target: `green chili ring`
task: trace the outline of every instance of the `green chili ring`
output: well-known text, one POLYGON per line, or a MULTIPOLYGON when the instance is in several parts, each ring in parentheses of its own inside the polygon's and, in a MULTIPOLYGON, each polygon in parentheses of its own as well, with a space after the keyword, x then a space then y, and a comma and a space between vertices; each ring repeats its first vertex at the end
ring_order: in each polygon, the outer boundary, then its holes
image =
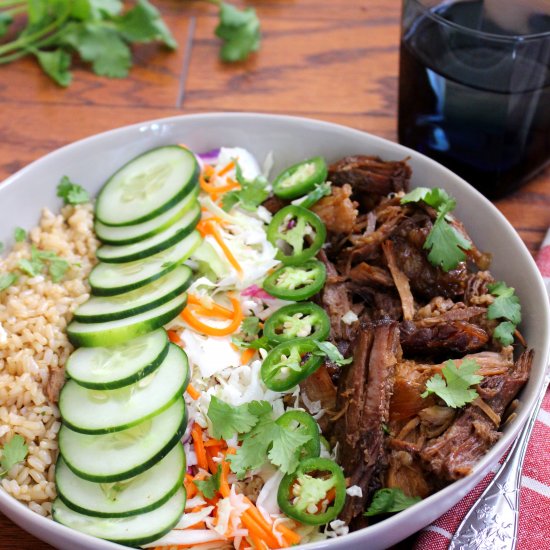
POLYGON ((344 507, 346 495, 346 486, 344 474, 340 466, 331 460, 323 458, 310 458, 301 462, 295 472, 284 476, 279 486, 277 497, 279 507, 289 517, 306 525, 323 525, 335 519, 344 507), (319 506, 332 491, 334 491, 334 500, 325 504, 325 511, 312 512, 311 508, 319 506), (310 474, 322 474, 318 478, 310 474))
POLYGON ((323 157, 317 156, 291 166, 277 176, 272 185, 274 194, 281 198, 291 200, 303 196, 313 189, 316 185, 322 183, 326 180, 328 171, 326 163, 323 157))
POLYGON ((326 268, 324 264, 317 260, 310 260, 299 266, 284 266, 278 269, 267 277, 264 281, 263 288, 267 293, 277 298, 286 300, 299 301, 305 300, 311 297, 320 291, 324 286, 326 279, 326 268))
POLYGON ((300 303, 287 305, 278 310, 269 317, 265 323, 264 328, 264 334, 270 342, 280 343, 287 340, 299 337, 307 337, 319 341, 324 341, 328 336, 330 332, 330 321, 327 314, 323 308, 311 302, 302 302, 300 303))
POLYGON ((313 355, 313 352, 318 350, 316 342, 309 338, 299 338, 286 341, 278 345, 270 351, 262 363, 260 372, 262 380, 267 387, 273 391, 282 392, 289 390, 318 369, 323 362, 323 358, 317 355, 313 355))

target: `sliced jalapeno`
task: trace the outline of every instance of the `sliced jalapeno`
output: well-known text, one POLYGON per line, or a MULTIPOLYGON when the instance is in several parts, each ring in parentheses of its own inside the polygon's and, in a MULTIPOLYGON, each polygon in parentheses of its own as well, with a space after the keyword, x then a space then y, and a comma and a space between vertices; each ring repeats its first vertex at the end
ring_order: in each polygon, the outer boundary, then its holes
POLYGON ((323 458, 310 458, 302 461, 295 472, 284 476, 278 488, 278 505, 286 515, 302 523, 310 525, 323 525, 335 519, 344 507, 346 492, 345 479, 341 467, 331 460, 323 458))
POLYGON ((268 388, 274 391, 279 392, 287 391, 295 386, 301 381, 317 370, 323 361, 322 357, 313 354, 318 348, 314 340, 307 338, 298 338, 293 340, 289 340, 278 345, 269 352, 262 364, 260 373, 263 381, 268 388))
POLYGON ((299 266, 284 266, 276 270, 265 279, 263 285, 263 289, 272 296, 282 299, 296 301, 306 300, 318 292, 323 288, 326 278, 326 269, 324 264, 317 260, 310 260, 299 266))
POLYGON ((311 436, 311 439, 303 445, 301 452, 301 460, 309 458, 319 457, 321 448, 319 428, 316 422, 311 415, 303 411, 296 410, 292 410, 286 412, 277 419, 276 423, 284 428, 291 429, 305 435, 311 436))
POLYGON ((325 242, 326 234, 325 226, 319 217, 308 209, 295 205, 289 205, 278 211, 273 217, 267 229, 267 236, 269 241, 278 248, 277 258, 287 265, 298 265, 311 258, 316 254, 325 242))
POLYGON ((299 337, 309 337, 319 341, 323 341, 328 337, 330 330, 330 321, 324 309, 311 302, 303 302, 298 304, 293 304, 285 306, 278 310, 269 317, 265 323, 264 328, 264 335, 270 341, 278 343, 299 337))
POLYGON ((327 174, 327 166, 323 157, 317 156, 296 164, 288 168, 277 176, 272 185, 274 194, 279 197, 285 199, 294 199, 304 195, 314 188, 318 184, 322 183, 326 180, 327 174))

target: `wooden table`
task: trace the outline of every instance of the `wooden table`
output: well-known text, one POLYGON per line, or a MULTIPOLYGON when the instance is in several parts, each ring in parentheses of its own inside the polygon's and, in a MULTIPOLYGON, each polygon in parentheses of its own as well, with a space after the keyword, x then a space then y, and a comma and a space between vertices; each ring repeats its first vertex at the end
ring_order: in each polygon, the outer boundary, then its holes
MULTIPOLYGON (((218 40, 212 35, 217 19, 213 6, 179 0, 152 0, 161 10, 180 46, 175 54, 155 45, 140 46, 134 49, 136 65, 126 80, 109 80, 97 77, 81 66, 74 71, 74 83, 67 89, 59 88, 43 75, 33 60, 28 59, 0 68, 0 181, 39 157, 75 140, 120 126, 150 119, 181 114, 214 111, 250 111, 299 115, 331 121, 357 128, 392 140, 396 140, 396 113, 400 0, 260 0, 247 3, 256 7, 263 25, 263 41, 261 51, 245 63, 225 66, 218 61, 218 40)), ((495 203, 516 228, 532 253, 537 250, 550 223, 550 169, 513 195, 495 203)), ((0 515, 0 550, 46 550, 52 547, 35 539, 0 515)))

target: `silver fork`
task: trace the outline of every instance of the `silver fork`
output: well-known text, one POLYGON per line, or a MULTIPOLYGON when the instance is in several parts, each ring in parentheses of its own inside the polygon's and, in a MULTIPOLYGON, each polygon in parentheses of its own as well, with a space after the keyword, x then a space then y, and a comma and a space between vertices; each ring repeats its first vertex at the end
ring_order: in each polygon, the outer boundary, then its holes
POLYGON ((463 519, 451 541, 449 550, 512 550, 516 547, 519 515, 519 503, 522 467, 531 433, 550 380, 550 372, 547 372, 546 378, 538 396, 534 409, 512 447, 505 461, 478 500, 463 519))

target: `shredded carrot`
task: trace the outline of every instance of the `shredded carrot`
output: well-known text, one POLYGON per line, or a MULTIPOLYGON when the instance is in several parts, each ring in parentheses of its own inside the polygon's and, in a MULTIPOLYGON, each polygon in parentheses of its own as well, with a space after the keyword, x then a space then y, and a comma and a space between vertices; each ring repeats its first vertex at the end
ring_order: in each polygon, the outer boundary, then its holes
POLYGON ((251 349, 253 348, 248 348, 243 351, 241 355, 241 364, 244 365, 248 364, 248 363, 252 358, 257 350, 251 349))
POLYGON ((176 331, 172 330, 168 330, 167 333, 170 341, 175 344, 181 347, 182 347, 182 341, 179 335, 176 331))
POLYGON ((235 162, 236 161, 232 160, 223 168, 218 172, 218 176, 223 176, 235 167, 235 162))
POLYGON ((204 315, 208 315, 212 316, 216 315, 225 318, 230 319, 234 317, 234 312, 227 308, 218 304, 212 300, 213 301, 208 302, 195 295, 188 293, 188 304, 199 306, 205 311, 204 315))
POLYGON ((195 451, 197 459, 197 463, 199 467, 205 469, 203 470, 208 470, 208 464, 207 457, 203 442, 202 435, 202 429, 196 422, 193 426, 191 433, 193 439, 195 451))
POLYGON ((186 474, 185 477, 184 481, 184 485, 186 492, 187 496, 187 500, 192 498, 196 495, 198 491, 196 486, 193 482, 193 478, 190 474, 186 474))
POLYGON ((222 496, 226 498, 230 496, 230 488, 227 479, 229 471, 229 463, 225 459, 220 463, 221 467, 220 484, 219 491, 222 496))
POLYGON ((301 540, 301 536, 289 528, 284 525, 285 524, 280 523, 276 527, 282 535, 286 542, 291 545, 295 545, 299 544, 301 540))
POLYGON ((242 268, 235 258, 232 252, 227 246, 215 225, 212 220, 206 219, 208 220, 204 220, 204 229, 206 233, 210 233, 215 239, 218 244, 222 249, 228 260, 235 269, 236 269, 240 276, 242 276, 243 272, 242 268))
POLYGON ((203 443, 205 447, 213 447, 211 446, 218 447, 224 447, 227 445, 224 439, 216 439, 212 438, 203 443))
MULTIPOLYGON (((207 165, 199 177, 199 183, 202 190, 211 195, 213 200, 217 200, 219 195, 236 188, 240 187, 239 183, 229 177, 224 185, 216 185, 210 182, 215 180, 216 175, 213 166, 207 165)), ((229 166, 229 169, 223 173, 218 174, 218 176, 223 175, 233 168, 229 166)), ((227 165, 222 171, 226 169, 227 165)))
POLYGON ((193 400, 197 400, 200 396, 200 392, 190 383, 189 383, 186 390, 188 394, 193 400))
POLYGON ((233 343, 230 344, 233 350, 237 352, 241 351, 240 350, 240 348, 236 345, 233 343))
POLYGON ((258 536, 256 534, 250 533, 249 536, 256 550, 263 550, 267 549, 267 547, 263 540, 258 536))
POLYGON ((206 451, 206 455, 209 471, 213 474, 217 473, 218 465, 213 459, 213 456, 217 456, 217 450, 215 453, 211 450, 216 448, 214 448, 210 447, 205 450, 206 451))
POLYGON ((191 308, 186 307, 181 314, 181 316, 189 326, 202 333, 213 336, 227 336, 237 331, 243 319, 243 314, 239 299, 232 296, 228 296, 233 306, 233 314, 234 316, 231 322, 225 327, 213 327, 202 322, 194 316, 191 308))

